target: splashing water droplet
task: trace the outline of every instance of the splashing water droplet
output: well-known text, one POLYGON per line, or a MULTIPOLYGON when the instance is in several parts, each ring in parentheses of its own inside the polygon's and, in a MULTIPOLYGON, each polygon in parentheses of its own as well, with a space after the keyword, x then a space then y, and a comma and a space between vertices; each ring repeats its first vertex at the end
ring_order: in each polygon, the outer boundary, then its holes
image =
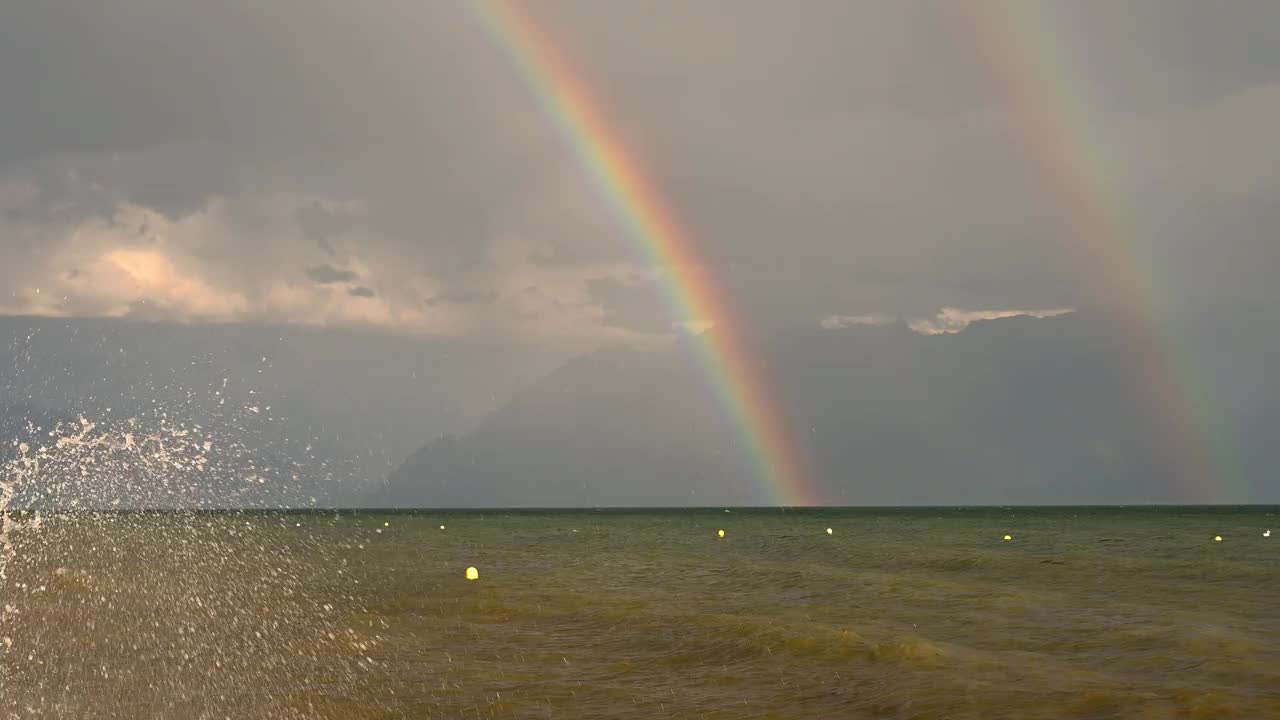
MULTIPOLYGON (((313 685, 319 676, 341 685, 354 684, 372 665, 378 636, 359 627, 341 635, 354 613, 364 614, 359 594, 315 595, 308 592, 335 571, 342 577, 349 547, 286 531, 286 522, 257 515, 190 512, 231 507, 273 507, 291 502, 285 494, 316 466, 304 466, 286 454, 275 454, 258 434, 267 422, 217 410, 207 391, 205 409, 169 405, 146 397, 151 405, 130 418, 120 415, 43 422, 28 418, 26 436, 3 438, 6 455, 0 459, 0 598, 0 716, 8 717, 23 697, 43 708, 60 698, 75 705, 94 700, 95 685, 70 679, 60 688, 45 688, 48 663, 64 666, 92 648, 117 647, 131 651, 88 664, 99 679, 117 678, 127 657, 150 657, 172 671, 152 689, 177 698, 210 682, 225 687, 250 687, 267 673, 288 684, 313 685), (317 635, 335 645, 358 647, 361 654, 317 652, 317 635), (68 606, 77 613, 66 623, 68 606)), ((106 714, 129 714, 121 697, 107 700, 106 714)))

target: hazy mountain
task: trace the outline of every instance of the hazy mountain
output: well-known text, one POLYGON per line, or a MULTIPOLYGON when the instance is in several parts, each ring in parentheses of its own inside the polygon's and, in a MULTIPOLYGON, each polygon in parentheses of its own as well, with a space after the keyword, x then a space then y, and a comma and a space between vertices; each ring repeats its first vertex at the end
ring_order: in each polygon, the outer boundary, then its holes
MULTIPOLYGON (((1267 471, 1279 459, 1270 439, 1280 419, 1280 345, 1267 313, 1203 319, 1197 330, 1154 355, 1136 350, 1132 331, 1102 315, 1079 313, 1048 319, 1022 317, 974 323, 961 333, 925 336, 900 325, 835 330, 803 329, 752 342, 825 501, 842 504, 1097 503, 1276 501, 1280 490, 1267 471), (1181 424, 1215 453, 1208 465, 1195 465, 1176 431, 1181 424), (1156 370, 1152 357, 1175 368, 1172 381, 1156 370)), ((414 454, 369 501, 379 505, 443 506, 540 505, 546 506, 768 503, 708 382, 686 347, 665 352, 609 351, 578 358, 521 393, 467 435, 442 437, 414 454)))
MULTIPOLYGON (((691 492, 706 492, 715 482, 734 477, 740 469, 737 454, 728 450, 734 438, 697 372, 674 354, 609 349, 576 359, 521 393, 466 437, 443 436, 414 455, 392 476, 388 494, 374 502, 446 506, 499 505, 686 504, 698 500, 691 492)), ((742 500, 747 498, 731 479, 719 488, 742 500)))

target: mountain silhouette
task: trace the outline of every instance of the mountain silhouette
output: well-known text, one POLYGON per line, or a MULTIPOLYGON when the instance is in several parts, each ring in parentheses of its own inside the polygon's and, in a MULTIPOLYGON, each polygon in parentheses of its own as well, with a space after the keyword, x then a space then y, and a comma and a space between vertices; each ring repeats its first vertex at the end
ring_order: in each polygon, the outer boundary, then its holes
MULTIPOLYGON (((833 330, 801 328, 747 341, 776 399, 774 411, 789 430, 822 501, 837 505, 1224 502, 1232 492, 1249 497, 1280 495, 1265 468, 1276 459, 1266 428, 1276 428, 1279 346, 1267 315, 1221 318, 1192 340, 1234 359, 1216 370, 1225 380, 1209 393, 1223 406, 1197 409, 1183 396, 1194 391, 1154 366, 1131 329, 1102 313, 1079 312, 1051 318, 1016 317, 976 322, 957 334, 922 335, 898 324, 833 330), (1181 446, 1214 443, 1213 434, 1238 425, 1247 430, 1230 432, 1230 458, 1181 446)), ((430 507, 773 504, 778 497, 761 477, 705 371, 696 345, 708 338, 684 338, 666 351, 610 350, 579 357, 520 393, 465 435, 439 437, 410 457, 367 502, 372 505, 430 507)), ((1167 351, 1156 359, 1175 362, 1167 351)))

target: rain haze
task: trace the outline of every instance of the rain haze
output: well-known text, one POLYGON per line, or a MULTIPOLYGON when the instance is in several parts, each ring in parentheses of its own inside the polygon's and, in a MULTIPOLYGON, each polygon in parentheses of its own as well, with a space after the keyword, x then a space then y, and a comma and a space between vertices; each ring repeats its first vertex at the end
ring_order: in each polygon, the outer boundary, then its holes
POLYGON ((521 6, 590 96, 590 105, 696 252, 699 268, 680 268, 621 207, 628 195, 590 165, 601 139, 567 128, 535 62, 478 7, 464 3, 187 3, 108 0, 86 5, 14 2, 0 10, 0 283, 11 361, 2 392, 17 415, 34 408, 52 421, 148 401, 141 388, 203 393, 221 382, 278 399, 245 443, 296 443, 324 473, 303 474, 296 499, 334 490, 333 464, 343 462, 341 503, 508 505, 781 503, 1250 502, 1280 499, 1267 430, 1280 415, 1274 271, 1280 267, 1280 142, 1279 10, 1270 2, 993 3, 881 2, 531 2, 521 6), (744 343, 772 400, 749 418, 732 403, 745 381, 683 341, 706 326, 744 343), (713 278, 727 315, 696 317, 706 304, 670 301, 696 278, 713 278), (783 428, 794 468, 770 470, 765 425, 783 428), (459 475, 455 460, 424 458, 442 438, 481 470, 459 475), (519 422, 520 400, 552 394, 566 399, 519 422), (644 481, 644 458, 670 459, 669 480, 644 481), (1117 417, 1152 419, 1148 433, 1107 425, 1117 417), (633 394, 623 398, 609 377, 628 378, 633 394), (988 461, 1005 450, 1018 464, 988 461))

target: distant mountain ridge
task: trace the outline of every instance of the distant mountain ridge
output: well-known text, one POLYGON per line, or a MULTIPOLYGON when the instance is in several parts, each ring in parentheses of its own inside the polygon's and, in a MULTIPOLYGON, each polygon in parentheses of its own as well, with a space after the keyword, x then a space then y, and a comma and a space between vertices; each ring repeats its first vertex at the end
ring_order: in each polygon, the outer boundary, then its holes
MULTIPOLYGON (((1235 478, 1197 477, 1178 447, 1162 396, 1182 389, 1154 386, 1157 376, 1142 364, 1150 360, 1134 350, 1132 332, 1103 314, 1084 312, 1043 319, 1019 317, 977 322, 960 333, 925 336, 901 324, 828 330, 802 328, 750 342, 775 392, 779 413, 791 429, 824 500, 833 504, 946 504, 1227 502, 1229 492, 1280 499, 1280 490, 1265 469, 1279 459, 1264 429, 1280 420, 1280 338, 1258 317, 1233 316, 1207 325, 1209 331, 1190 340, 1210 348, 1244 348, 1243 358, 1213 369, 1221 381, 1211 394, 1225 402, 1215 423, 1229 427, 1247 421, 1248 429, 1232 433, 1235 478)), ((768 504, 773 499, 758 480, 693 354, 678 345, 670 351, 611 350, 580 357, 525 390, 466 435, 440 437, 409 458, 367 502, 372 505, 444 507, 768 504)))

